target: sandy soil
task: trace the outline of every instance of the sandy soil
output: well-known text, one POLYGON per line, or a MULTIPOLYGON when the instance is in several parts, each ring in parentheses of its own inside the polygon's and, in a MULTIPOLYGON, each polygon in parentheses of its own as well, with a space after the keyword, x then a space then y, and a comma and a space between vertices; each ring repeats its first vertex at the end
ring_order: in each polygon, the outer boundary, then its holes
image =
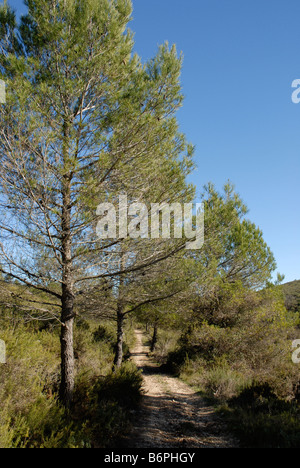
POLYGON ((214 411, 213 407, 208 406, 200 396, 194 392, 192 388, 177 378, 161 373, 158 365, 151 360, 148 355, 148 348, 143 345, 143 331, 136 330, 136 346, 132 353, 132 359, 143 372, 144 382, 144 399, 140 410, 136 416, 137 423, 132 432, 127 439, 126 446, 132 448, 221 448, 238 447, 238 444, 227 431, 223 423, 214 411))

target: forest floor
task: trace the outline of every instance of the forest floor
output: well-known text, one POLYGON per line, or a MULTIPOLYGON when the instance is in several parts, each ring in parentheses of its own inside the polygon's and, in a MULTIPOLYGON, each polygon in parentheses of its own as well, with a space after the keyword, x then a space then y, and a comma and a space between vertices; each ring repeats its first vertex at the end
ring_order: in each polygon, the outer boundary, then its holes
POLYGON ((149 350, 143 343, 144 333, 140 330, 136 330, 136 345, 132 353, 132 359, 143 373, 144 383, 143 387, 144 395, 142 404, 135 419, 136 421, 132 431, 126 438, 126 446, 132 448, 238 448, 238 443, 228 431, 225 425, 212 406, 208 406, 204 399, 189 386, 179 379, 161 372, 159 365, 148 356, 149 350))

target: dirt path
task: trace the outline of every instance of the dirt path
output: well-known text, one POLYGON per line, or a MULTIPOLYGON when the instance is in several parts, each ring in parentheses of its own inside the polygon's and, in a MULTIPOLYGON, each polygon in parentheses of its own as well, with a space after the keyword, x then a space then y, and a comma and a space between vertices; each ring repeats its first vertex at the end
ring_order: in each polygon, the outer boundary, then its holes
POLYGON ((134 448, 217 448, 238 447, 237 443, 226 431, 223 423, 215 413, 213 408, 206 405, 202 398, 198 395, 187 385, 179 379, 160 373, 159 368, 148 356, 148 348, 143 345, 143 332, 137 329, 136 334, 137 342, 132 354, 132 359, 143 372, 144 380, 144 390, 145 394, 142 406, 137 418, 138 421, 127 441, 127 447, 134 448))

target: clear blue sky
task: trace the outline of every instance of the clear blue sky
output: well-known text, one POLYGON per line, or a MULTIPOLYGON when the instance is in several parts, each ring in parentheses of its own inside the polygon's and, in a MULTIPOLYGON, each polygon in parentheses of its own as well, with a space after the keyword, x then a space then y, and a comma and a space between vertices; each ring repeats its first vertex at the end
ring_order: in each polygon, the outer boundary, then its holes
MULTIPOLYGON (((135 34, 135 50, 145 60, 155 55, 158 45, 168 40, 170 44, 175 43, 185 56, 182 77, 182 83, 185 102, 178 115, 181 128, 190 142, 196 145, 195 157, 197 169, 191 179, 200 192, 203 185, 211 180, 219 190, 229 178, 233 183, 249 209, 248 217, 262 229, 265 239, 276 257, 279 272, 285 274, 287 282, 300 277, 300 105, 292 104, 292 80, 300 78, 300 0, 133 0, 134 12, 130 27, 135 34)), ((10 4, 21 12, 22 0, 9 0, 10 4)))

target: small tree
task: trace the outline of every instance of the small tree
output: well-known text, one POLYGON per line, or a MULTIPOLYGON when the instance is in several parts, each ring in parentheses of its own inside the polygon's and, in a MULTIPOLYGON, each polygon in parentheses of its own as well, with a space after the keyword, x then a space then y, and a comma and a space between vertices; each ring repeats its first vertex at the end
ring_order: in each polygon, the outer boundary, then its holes
POLYGON ((153 252, 152 240, 144 244, 139 244, 139 250, 134 252, 131 242, 127 245, 128 250, 125 249, 125 242, 118 261, 123 265, 124 274, 110 277, 105 282, 101 281, 96 285, 79 295, 77 303, 78 308, 84 316, 103 319, 108 318, 116 321, 117 338, 114 365, 114 369, 118 369, 122 365, 123 357, 124 325, 127 318, 136 315, 143 317, 147 316, 150 322, 164 322, 170 311, 176 313, 180 303, 187 298, 189 287, 195 279, 190 273, 188 269, 184 250, 178 253, 158 262, 133 271, 126 271, 125 266, 132 254, 148 258, 153 252))
POLYGON ((206 187, 203 196, 205 208, 205 243, 202 249, 194 256, 194 268, 197 273, 198 281, 195 298, 195 309, 201 317, 209 322, 228 325, 237 319, 236 315, 240 304, 245 300, 245 290, 259 290, 267 286, 276 267, 274 256, 264 240, 261 230, 246 218, 247 209, 238 194, 234 192, 233 186, 229 184, 225 185, 223 195, 219 194, 211 183, 206 187))

